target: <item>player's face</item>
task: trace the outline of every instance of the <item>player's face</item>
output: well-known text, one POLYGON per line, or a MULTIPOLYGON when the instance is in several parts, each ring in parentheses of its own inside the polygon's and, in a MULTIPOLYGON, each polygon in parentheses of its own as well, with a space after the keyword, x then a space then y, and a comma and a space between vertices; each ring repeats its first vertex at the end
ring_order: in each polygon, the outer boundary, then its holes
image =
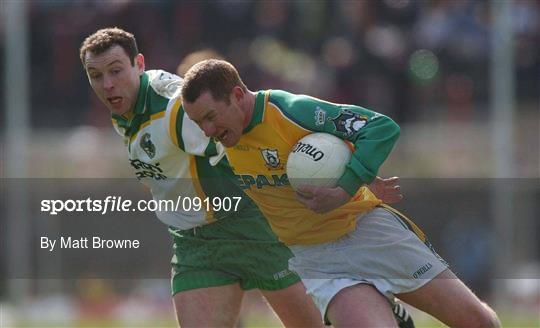
POLYGON ((140 85, 140 76, 144 70, 144 57, 140 54, 136 56, 133 67, 128 56, 121 46, 115 45, 106 51, 98 55, 87 52, 85 58, 85 67, 90 84, 95 93, 111 112, 120 115, 126 114, 134 110, 140 85))
POLYGON ((231 94, 231 100, 228 105, 225 100, 215 101, 209 91, 202 93, 193 103, 183 102, 184 108, 189 117, 203 130, 206 136, 214 138, 226 147, 231 147, 237 144, 242 135, 244 124, 245 116, 236 97, 231 94))

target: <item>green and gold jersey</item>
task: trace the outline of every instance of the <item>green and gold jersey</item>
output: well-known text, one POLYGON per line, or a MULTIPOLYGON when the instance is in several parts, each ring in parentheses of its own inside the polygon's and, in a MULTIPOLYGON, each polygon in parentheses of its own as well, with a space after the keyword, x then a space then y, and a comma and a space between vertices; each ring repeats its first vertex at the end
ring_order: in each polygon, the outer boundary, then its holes
MULTIPOLYGON (((145 71, 141 76, 141 84, 134 112, 129 118, 113 114, 112 121, 117 132, 124 137, 129 156, 130 163, 136 177, 149 188, 155 200, 173 200, 175 210, 156 211, 157 217, 166 224, 181 229, 188 229, 212 222, 227 213, 213 213, 212 207, 203 203, 202 208, 210 208, 210 211, 196 210, 202 206, 195 206, 194 201, 217 197, 224 197, 225 193, 230 194, 233 187, 241 194, 243 193, 232 182, 232 173, 226 164, 220 163, 214 167, 209 166, 208 158, 202 156, 212 157, 218 153, 218 148, 183 111, 180 93, 181 77, 159 70, 145 71), (179 196, 187 201, 178 200, 179 196)), ((244 199, 238 208, 244 206, 250 200, 244 199)))
POLYGON ((356 217, 361 213, 368 211, 382 203, 363 185, 370 183, 376 176, 379 168, 388 155, 399 135, 399 127, 388 117, 358 106, 335 104, 304 95, 296 95, 278 90, 258 91, 252 119, 237 145, 226 149, 227 156, 235 174, 237 183, 258 206, 270 223, 274 231, 283 242, 289 245, 321 243, 336 239, 355 228, 356 217), (330 133, 351 142, 355 148, 345 172, 337 183, 353 197, 350 202, 326 214, 316 214, 297 201, 294 191, 289 184, 285 168, 288 155, 294 145, 299 139, 313 132, 323 132, 330 133), (267 157, 272 154, 272 161, 267 157))

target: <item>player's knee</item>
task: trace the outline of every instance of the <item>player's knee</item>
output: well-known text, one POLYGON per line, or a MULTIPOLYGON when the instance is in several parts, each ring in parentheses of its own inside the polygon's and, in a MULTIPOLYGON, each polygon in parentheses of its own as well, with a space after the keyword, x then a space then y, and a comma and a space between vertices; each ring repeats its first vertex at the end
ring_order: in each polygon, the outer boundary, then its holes
POLYGON ((492 310, 487 304, 481 304, 483 305, 475 310, 472 310, 467 322, 463 323, 464 328, 465 327, 492 328, 498 328, 502 326, 497 315, 494 310, 492 310))
POLYGON ((485 319, 486 327, 490 327, 497 328, 501 327, 501 323, 495 311, 492 309, 486 304, 484 304, 485 312, 485 319))

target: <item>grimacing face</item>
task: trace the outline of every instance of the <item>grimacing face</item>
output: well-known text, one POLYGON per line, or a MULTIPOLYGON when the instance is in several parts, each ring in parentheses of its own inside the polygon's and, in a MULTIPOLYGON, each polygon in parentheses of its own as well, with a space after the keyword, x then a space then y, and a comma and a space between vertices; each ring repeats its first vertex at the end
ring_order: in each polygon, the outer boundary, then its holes
POLYGON ((231 95, 229 105, 224 101, 215 101, 209 91, 205 91, 193 103, 183 102, 184 109, 190 118, 202 129, 206 136, 214 138, 226 147, 231 147, 237 144, 242 135, 244 127, 245 115, 241 109, 237 97, 234 92, 231 95))
POLYGON ((98 97, 112 113, 120 115, 127 114, 134 110, 140 86, 140 76, 144 71, 144 58, 141 53, 136 56, 133 67, 128 56, 121 46, 115 45, 106 51, 98 55, 88 52, 85 54, 85 69, 91 86, 98 97))

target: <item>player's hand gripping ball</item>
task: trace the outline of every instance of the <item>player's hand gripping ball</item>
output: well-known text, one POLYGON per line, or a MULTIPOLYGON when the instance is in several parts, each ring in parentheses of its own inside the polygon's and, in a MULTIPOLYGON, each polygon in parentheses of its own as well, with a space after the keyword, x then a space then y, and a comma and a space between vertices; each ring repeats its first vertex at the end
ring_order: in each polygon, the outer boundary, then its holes
POLYGON ((286 169, 291 186, 296 190, 301 186, 308 185, 326 187, 335 187, 338 180, 343 174, 351 156, 351 150, 344 140, 330 134, 324 133, 314 133, 306 136, 299 140, 293 147, 288 157, 286 169))

